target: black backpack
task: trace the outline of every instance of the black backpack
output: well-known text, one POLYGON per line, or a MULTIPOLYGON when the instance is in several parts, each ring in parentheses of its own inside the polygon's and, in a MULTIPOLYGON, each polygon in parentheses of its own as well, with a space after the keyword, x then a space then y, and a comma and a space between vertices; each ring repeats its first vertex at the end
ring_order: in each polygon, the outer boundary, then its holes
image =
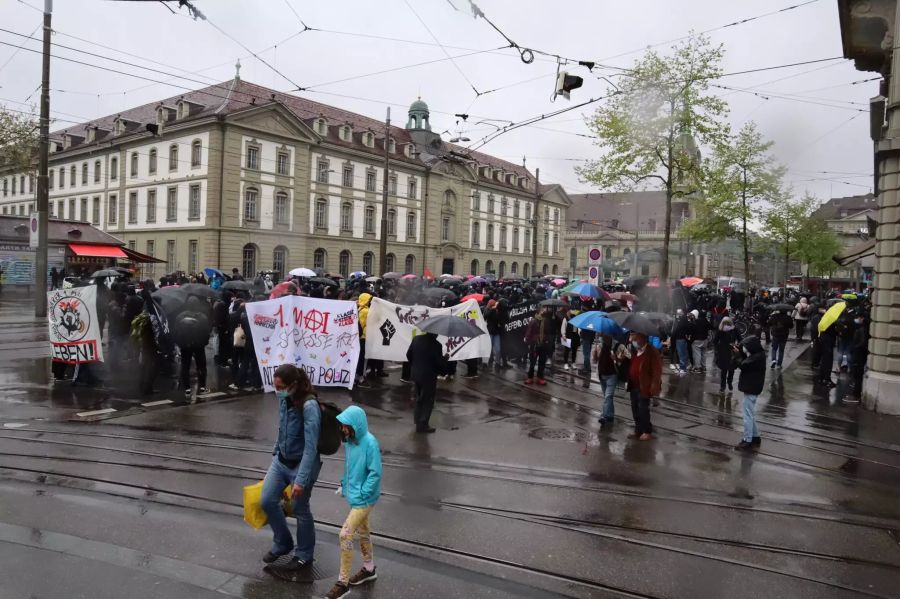
POLYGON ((334 403, 319 401, 317 397, 316 400, 320 407, 321 415, 321 424, 320 435, 318 443, 318 450, 321 455, 332 455, 336 453, 340 447, 343 439, 340 422, 336 418, 340 414, 340 410, 334 403))

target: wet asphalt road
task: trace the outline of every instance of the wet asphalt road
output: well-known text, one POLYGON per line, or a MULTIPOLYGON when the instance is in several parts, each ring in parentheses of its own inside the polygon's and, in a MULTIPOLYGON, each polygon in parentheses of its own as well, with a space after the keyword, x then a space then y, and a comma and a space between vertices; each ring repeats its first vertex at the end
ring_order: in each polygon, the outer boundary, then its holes
MULTIPOLYGON (((412 389, 400 382, 398 369, 368 390, 326 390, 321 395, 343 406, 353 400, 366 409, 384 451, 384 495, 372 515, 380 580, 358 597, 897 597, 900 563, 900 421, 841 404, 843 390, 813 389, 804 345, 791 343, 783 372, 771 371, 758 410, 763 445, 756 455, 734 453, 741 426, 739 393, 719 395, 717 372, 679 377, 665 373, 662 403, 652 409, 658 439, 644 443, 627 440, 631 413, 623 391, 617 393, 615 426, 609 431, 598 429, 599 386, 558 369, 543 388, 524 387, 520 370, 441 383, 433 423, 439 432, 425 437, 412 434, 412 389)), ((319 597, 331 586, 337 570, 337 529, 347 512, 346 502, 332 493, 341 474, 341 455, 327 458, 312 500, 318 525, 317 578, 315 585, 286 584, 267 577, 259 559, 270 543, 267 530, 253 531, 240 518, 241 486, 260 480, 269 461, 277 418, 273 397, 239 393, 187 400, 165 380, 160 393, 144 399, 128 388, 128 368, 108 376, 110 388, 98 390, 47 382, 43 327, 14 303, 0 304, 0 597, 319 597)))

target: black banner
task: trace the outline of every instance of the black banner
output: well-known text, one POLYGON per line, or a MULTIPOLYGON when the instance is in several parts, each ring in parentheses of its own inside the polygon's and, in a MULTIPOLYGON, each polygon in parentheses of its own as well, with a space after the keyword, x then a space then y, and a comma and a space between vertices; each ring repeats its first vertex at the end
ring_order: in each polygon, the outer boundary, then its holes
POLYGON ((507 322, 503 325, 502 340, 503 353, 510 359, 515 359, 527 355, 527 347, 524 341, 525 329, 539 307, 537 299, 517 304, 509 308, 507 322))

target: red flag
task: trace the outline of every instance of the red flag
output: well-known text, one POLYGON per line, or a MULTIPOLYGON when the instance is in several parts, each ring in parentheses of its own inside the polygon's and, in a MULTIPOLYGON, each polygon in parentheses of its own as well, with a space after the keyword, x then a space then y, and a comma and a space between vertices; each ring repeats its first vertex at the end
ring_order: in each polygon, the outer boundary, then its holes
POLYGON ((426 268, 424 271, 424 278, 429 279, 434 279, 433 273, 428 269, 426 268))

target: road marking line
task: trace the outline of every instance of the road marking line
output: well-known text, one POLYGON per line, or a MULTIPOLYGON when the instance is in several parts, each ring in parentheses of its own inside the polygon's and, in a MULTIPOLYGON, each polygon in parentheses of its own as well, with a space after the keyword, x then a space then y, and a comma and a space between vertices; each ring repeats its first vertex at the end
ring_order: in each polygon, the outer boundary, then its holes
POLYGON ((225 394, 227 393, 219 391, 221 392, 214 392, 201 395, 199 394, 198 393, 197 398, 212 398, 227 395, 225 394))
POLYGON ((4 423, 3 427, 9 429, 13 429, 20 428, 28 426, 28 423, 20 422, 7 422, 9 423, 4 423))
POLYGON ((98 410, 77 413, 76 415, 80 417, 87 417, 106 414, 113 413, 118 410, 111 408, 102 409, 98 410))
POLYGON ((167 400, 161 400, 143 403, 142 402, 141 406, 146 407, 151 407, 170 404, 174 401, 166 399, 167 400))

